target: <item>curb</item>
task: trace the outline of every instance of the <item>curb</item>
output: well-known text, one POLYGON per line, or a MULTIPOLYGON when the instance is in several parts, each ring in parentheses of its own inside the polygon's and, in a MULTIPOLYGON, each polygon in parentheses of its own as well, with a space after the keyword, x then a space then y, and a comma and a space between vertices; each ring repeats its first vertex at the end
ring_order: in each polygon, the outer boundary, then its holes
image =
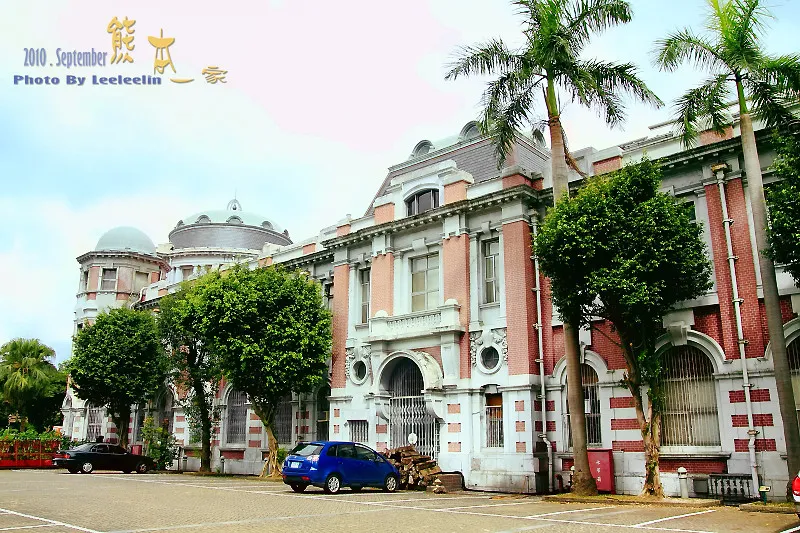
POLYGON ((716 500, 696 499, 683 500, 677 498, 661 499, 653 499, 630 497, 632 498, 618 498, 598 496, 583 497, 579 496, 543 496, 542 500, 550 502, 573 503, 601 503, 617 505, 641 505, 688 508, 705 508, 720 507, 722 503, 716 500))
POLYGON ((750 503, 746 504, 739 505, 739 511, 761 513, 786 514, 795 515, 796 511, 794 505, 788 505, 784 506, 776 505, 766 505, 759 503, 750 503))

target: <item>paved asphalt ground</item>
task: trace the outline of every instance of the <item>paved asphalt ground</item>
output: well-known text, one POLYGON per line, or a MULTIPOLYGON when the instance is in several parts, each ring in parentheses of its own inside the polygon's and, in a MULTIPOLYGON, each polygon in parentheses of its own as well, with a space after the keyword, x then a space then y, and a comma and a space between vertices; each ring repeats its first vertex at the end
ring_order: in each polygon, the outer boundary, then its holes
POLYGON ((63 471, 7 471, 0 471, 0 532, 96 533, 171 532, 203 533, 210 532, 233 533, 264 531, 315 532, 521 532, 536 530, 559 533, 686 532, 708 533, 725 532, 770 533, 800 531, 800 522, 792 515, 741 512, 734 508, 694 509, 666 507, 589 505, 544 502, 534 497, 514 497, 471 492, 447 495, 413 492, 384 493, 366 490, 358 494, 345 490, 333 497, 312 489, 303 494, 295 494, 282 483, 227 477, 205 477, 172 474, 124 475, 116 473, 68 474, 63 471))

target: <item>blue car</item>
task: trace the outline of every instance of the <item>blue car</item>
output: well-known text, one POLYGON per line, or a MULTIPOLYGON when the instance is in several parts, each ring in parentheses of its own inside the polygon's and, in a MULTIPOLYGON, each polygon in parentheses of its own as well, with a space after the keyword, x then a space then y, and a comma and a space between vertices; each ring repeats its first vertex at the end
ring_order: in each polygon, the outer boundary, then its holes
POLYGON ((396 468, 383 456, 363 444, 350 442, 319 441, 299 444, 290 452, 284 463, 282 475, 284 482, 296 492, 302 492, 310 485, 321 487, 328 495, 337 493, 346 485, 356 492, 366 486, 382 488, 386 492, 394 492, 398 487, 400 476, 396 468))

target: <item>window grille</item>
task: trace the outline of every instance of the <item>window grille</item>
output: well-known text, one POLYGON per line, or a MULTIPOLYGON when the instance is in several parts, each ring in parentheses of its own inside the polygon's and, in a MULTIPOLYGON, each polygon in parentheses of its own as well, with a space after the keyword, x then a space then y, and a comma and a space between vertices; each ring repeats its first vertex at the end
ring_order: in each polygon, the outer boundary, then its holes
POLYGON ((102 435, 102 421, 103 409, 101 408, 90 407, 88 410, 87 423, 87 441, 94 442, 98 436, 102 435))
POLYGON ((483 242, 483 255, 484 259, 483 264, 483 289, 483 301, 487 304, 495 303, 499 301, 499 292, 497 266, 499 254, 499 241, 497 240, 483 242))
POLYGON ((136 422, 135 435, 134 442, 142 442, 143 438, 142 430, 144 425, 145 415, 145 405, 138 406, 136 417, 136 422))
POLYGON ((435 189, 431 189, 417 193, 406 201, 408 216, 419 214, 435 208, 439 206, 439 191, 435 189))
POLYGON ((370 315, 370 311, 369 307, 370 303, 370 279, 371 269, 364 269, 359 272, 361 291, 361 324, 367 324, 370 315))
POLYGON ((502 394, 487 394, 485 411, 486 417, 486 447, 491 448, 502 448, 504 445, 503 418, 502 394))
POLYGON ((101 290, 116 290, 116 283, 117 269, 103 269, 102 272, 101 290))
POLYGON ((420 311, 438 308, 439 300, 439 264, 438 255, 434 254, 426 256, 411 259, 412 283, 412 311, 420 311))
MULTIPOLYGON (((595 370, 590 366, 586 364, 581 364, 581 378, 584 396, 584 405, 585 421, 587 437, 587 445, 597 447, 602 445, 602 420, 600 408, 598 376, 595 370)), ((567 415, 566 419, 568 439, 568 446, 572 448, 572 433, 570 417, 569 413, 571 409, 567 401, 567 415)))
POLYGON ((664 368, 663 385, 665 402, 662 420, 662 446, 720 446, 720 438, 715 381, 713 377, 714 370, 712 362, 706 354, 694 346, 687 345, 670 348, 664 359, 664 368))
POLYGON ((280 444, 292 444, 292 410, 291 395, 287 395, 280 402, 278 406, 273 425, 273 435, 280 444))
POLYGON ((317 394, 317 400, 316 404, 317 412, 317 425, 316 438, 320 440, 327 440, 329 437, 329 411, 330 407, 328 397, 331 393, 330 387, 324 386, 317 394))
POLYGON ((796 412, 800 421, 800 340, 797 339, 793 340, 787 345, 787 354, 789 363, 796 408, 796 412))
POLYGON ((360 443, 367 444, 369 435, 368 428, 368 421, 364 420, 349 420, 350 432, 350 436, 352 441, 360 443))
POLYGON ((72 432, 73 428, 74 418, 72 410, 72 401, 70 397, 68 397, 65 403, 66 414, 65 412, 62 427, 62 434, 68 437, 72 438, 72 432))
POLYGON ((245 393, 237 390, 232 390, 228 396, 226 419, 226 444, 237 444, 245 442, 247 419, 247 398, 245 393))

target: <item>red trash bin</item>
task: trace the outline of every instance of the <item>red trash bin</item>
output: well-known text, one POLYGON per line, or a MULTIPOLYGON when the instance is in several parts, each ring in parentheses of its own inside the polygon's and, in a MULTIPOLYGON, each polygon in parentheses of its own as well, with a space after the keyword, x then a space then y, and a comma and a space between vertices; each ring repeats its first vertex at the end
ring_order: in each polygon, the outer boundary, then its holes
POLYGON ((143 446, 139 444, 137 445, 131 445, 131 453, 135 455, 141 455, 142 453, 143 446))
POLYGON ((615 494, 615 482, 613 460, 613 450, 609 449, 590 449, 588 452, 589 465, 592 475, 596 481, 598 491, 615 494))

